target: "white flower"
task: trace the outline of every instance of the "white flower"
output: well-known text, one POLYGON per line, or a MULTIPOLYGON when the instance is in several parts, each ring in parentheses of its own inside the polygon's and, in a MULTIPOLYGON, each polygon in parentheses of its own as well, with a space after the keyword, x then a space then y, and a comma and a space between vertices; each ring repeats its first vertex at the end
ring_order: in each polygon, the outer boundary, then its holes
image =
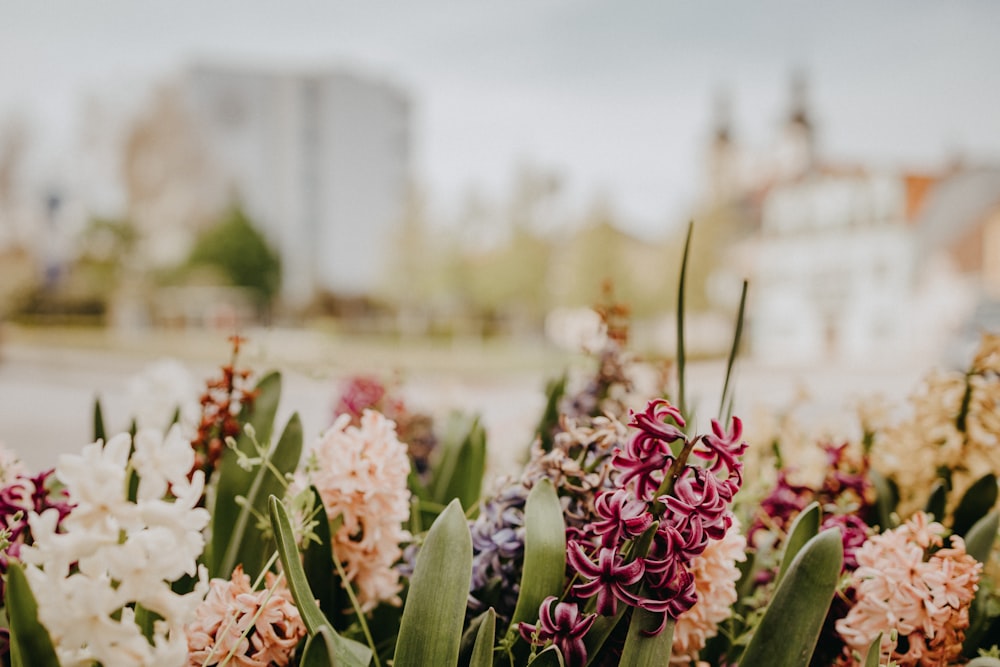
POLYGON ((131 460, 132 464, 140 478, 138 497, 142 500, 162 498, 166 493, 169 485, 186 481, 188 474, 194 466, 194 453, 189 440, 184 438, 179 427, 174 425, 167 433, 165 438, 160 431, 152 429, 140 429, 133 440, 135 450, 131 460))
POLYGON ((186 657, 185 628, 206 590, 204 583, 187 596, 172 592, 170 583, 196 571, 196 560, 205 546, 202 531, 210 518, 206 509, 196 507, 205 485, 200 471, 187 480, 193 459, 189 446, 175 429, 163 440, 156 431, 144 430, 135 437, 135 455, 129 460, 132 439, 126 434, 111 438, 103 448, 99 442, 85 447, 81 455, 61 457, 56 472, 76 506, 62 524, 63 533, 56 533, 56 510, 28 516, 35 542, 21 549, 27 576, 38 603, 39 618, 51 635, 62 665, 91 665, 97 661, 105 667, 182 665, 186 657), (135 622, 131 605, 139 605, 158 615, 150 644, 135 622), (140 476, 138 499, 134 502, 128 500, 128 471, 131 466, 140 476))
POLYGON ((142 372, 131 379, 128 385, 128 391, 131 413, 135 420, 137 428, 151 428, 163 431, 169 427, 174 416, 179 413, 179 422, 184 432, 193 434, 200 411, 197 401, 198 391, 198 384, 186 367, 177 360, 164 359, 147 366, 142 372))

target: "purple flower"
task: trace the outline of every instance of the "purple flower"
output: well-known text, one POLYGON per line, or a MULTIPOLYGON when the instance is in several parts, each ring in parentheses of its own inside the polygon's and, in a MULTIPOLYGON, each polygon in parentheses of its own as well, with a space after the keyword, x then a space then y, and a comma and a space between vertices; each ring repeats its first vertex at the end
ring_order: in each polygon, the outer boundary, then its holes
POLYGON ((590 614, 582 617, 578 607, 575 603, 561 602, 554 604, 557 599, 554 595, 544 598, 539 610, 539 622, 536 626, 521 622, 518 629, 522 638, 529 643, 540 645, 551 639, 561 653, 567 666, 582 666, 587 664, 587 653, 583 638, 595 621, 597 614, 590 614))
POLYGON ((601 547, 599 551, 597 564, 593 563, 577 542, 569 542, 567 552, 567 557, 570 564, 587 582, 573 586, 574 593, 586 598, 597 596, 597 612, 606 616, 612 616, 616 613, 618 599, 630 605, 636 605, 636 597, 626 589, 643 578, 645 564, 639 559, 626 563, 618 553, 616 548, 601 547))
POLYGON ((611 547, 618 545, 623 538, 640 536, 653 523, 652 515, 648 512, 646 503, 640 501, 634 498, 624 489, 618 489, 613 491, 602 492, 595 501, 595 511, 602 518, 591 523, 592 531, 602 537, 602 546, 611 547))
POLYGON ((701 441, 707 451, 697 449, 694 453, 701 458, 710 460, 715 459, 710 466, 711 472, 718 472, 724 467, 729 474, 737 472, 741 475, 743 466, 739 459, 748 447, 747 443, 742 441, 742 421, 734 415, 731 428, 727 433, 718 420, 711 420, 712 433, 704 436, 701 441))

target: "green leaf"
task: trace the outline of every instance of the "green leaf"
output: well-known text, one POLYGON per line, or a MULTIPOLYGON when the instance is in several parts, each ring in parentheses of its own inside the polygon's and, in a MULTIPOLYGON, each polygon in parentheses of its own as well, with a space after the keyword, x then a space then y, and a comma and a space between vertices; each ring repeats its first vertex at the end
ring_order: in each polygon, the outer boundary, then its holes
POLYGON ((933 516, 936 521, 943 521, 946 506, 948 487, 947 483, 943 480, 938 479, 933 485, 929 496, 925 506, 925 512, 933 516))
POLYGON ((777 578, 777 582, 781 580, 794 558, 807 543, 818 534, 821 523, 821 511, 818 502, 811 503, 796 516, 786 538, 784 551, 777 578))
POLYGON ((694 222, 690 221, 688 228, 683 252, 678 289, 677 314, 676 318, 677 324, 677 341, 676 356, 678 384, 678 407, 682 415, 686 418, 688 417, 685 389, 685 352, 684 329, 685 301, 685 287, 691 239, 692 238, 694 222))
POLYGON ((560 417, 559 404, 565 393, 568 377, 565 373, 559 378, 548 382, 546 389, 546 404, 535 433, 541 444, 542 450, 548 452, 552 450, 554 440, 553 431, 558 424, 560 417))
POLYGON ((975 523, 968 531, 965 537, 966 551, 980 562, 986 564, 989 558, 1000 527, 1000 514, 995 509, 975 523))
POLYGON ((332 638, 334 664, 344 667, 367 667, 371 660, 372 652, 366 645, 343 637, 337 633, 321 611, 310 587, 300 560, 293 529, 287 508, 273 494, 269 499, 269 512, 283 569, 296 606, 310 636, 316 635, 323 628, 327 628, 332 638))
POLYGON ((892 516, 898 503, 898 492, 893 482, 874 469, 869 469, 868 476, 876 492, 876 499, 875 504, 878 524, 882 532, 892 529, 895 525, 892 516))
MULTIPOLYGON (((246 496, 258 473, 256 469, 248 471, 240 467, 236 453, 227 447, 223 453, 217 473, 218 482, 213 510, 211 541, 206 560, 211 576, 228 579, 237 563, 235 551, 230 551, 230 545, 235 542, 234 550, 238 550, 240 543, 231 530, 239 521, 243 510, 237 502, 237 496, 246 496)), ((270 441, 275 416, 280 398, 281 388, 281 373, 273 372, 264 376, 256 386, 257 394, 251 410, 245 407, 239 418, 241 424, 251 423, 258 443, 265 444, 270 441)), ((253 440, 242 432, 237 440, 237 449, 248 457, 257 456, 253 440)), ((244 568, 249 575, 253 577, 253 572, 244 568)))
POLYGON ((880 632, 872 642, 867 651, 863 661, 863 667, 880 667, 881 647, 881 642, 883 634, 880 632))
POLYGON ((528 664, 532 667, 566 667, 564 659, 561 653, 556 646, 551 645, 539 652, 528 664))
POLYGON ((518 622, 533 623, 537 620, 540 606, 547 596, 559 597, 562 591, 566 568, 566 548, 565 527, 562 506, 550 479, 542 479, 530 490, 525 507, 525 551, 519 593, 508 634, 515 634, 518 622))
POLYGON ((736 358, 738 354, 743 329, 746 300, 748 288, 748 280, 743 280, 742 288, 732 345, 727 363, 724 383, 720 403, 718 418, 724 423, 728 423, 732 407, 732 398, 729 394, 730 381, 736 358))
POLYGON ((246 490, 246 503, 241 509, 231 535, 225 558, 221 565, 223 569, 230 569, 241 563, 248 574, 255 576, 263 566, 271 546, 255 517, 267 515, 269 495, 284 496, 287 485, 285 476, 294 472, 301 458, 303 445, 303 430, 298 413, 293 413, 277 443, 268 450, 261 465, 254 469, 252 482, 246 490))
POLYGON ((321 609, 331 622, 340 616, 340 611, 343 606, 340 601, 338 580, 334 574, 332 540, 329 521, 318 490, 311 486, 314 502, 318 508, 317 523, 314 532, 319 542, 310 541, 303 550, 303 566, 310 588, 314 593, 321 609))
POLYGON ((745 667, 764 665, 771 667, 800 667, 809 663, 837 586, 843 561, 842 539, 839 529, 831 528, 822 532, 812 539, 799 551, 778 587, 740 662, 745 667))
POLYGON ((312 635, 307 638, 299 665, 303 667, 337 667, 334 660, 335 644, 328 628, 320 627, 316 634, 312 635))
POLYGON ((653 613, 637 607, 633 612, 630 622, 624 648, 619 663, 620 667, 657 667, 665 663, 664 656, 671 655, 674 626, 674 621, 668 618, 662 631, 655 635, 651 636, 647 633, 655 631, 662 621, 662 614, 653 613))
POLYGON ((12 667, 59 667, 59 662, 48 631, 39 621, 36 601, 20 563, 12 560, 9 564, 6 579, 7 586, 5 603, 10 625, 10 654, 12 667))
POLYGON ((992 657, 981 656, 974 659, 967 663, 966 667, 1000 667, 1000 659, 992 657))
POLYGON ((953 516, 952 531, 956 534, 964 536, 969 529, 992 509, 996 503, 998 495, 997 477, 990 472, 977 480, 964 494, 954 512, 953 516))
POLYGON ((629 607, 624 604, 620 604, 614 616, 598 616, 584 638, 585 645, 587 650, 588 660, 587 665, 591 665, 606 642, 618 626, 629 607))
POLYGON ((472 422, 468 431, 458 447, 446 460, 447 467, 440 470, 441 476, 436 479, 434 502, 444 505, 457 498, 464 507, 474 507, 479 502, 486 461, 486 434, 477 417, 472 422))
POLYGON ((468 667, 492 667, 493 663, 493 650, 495 639, 496 613, 494 609, 490 607, 480 625, 476 636, 476 640, 468 667))
POLYGON ((102 441, 106 440, 106 432, 104 424, 103 413, 100 398, 96 398, 94 403, 93 416, 93 427, 94 441, 102 441))
POLYGON ((452 667, 457 663, 472 569, 472 542, 468 524, 459 501, 453 500, 432 525, 418 554, 403 612, 395 652, 394 667, 452 667))

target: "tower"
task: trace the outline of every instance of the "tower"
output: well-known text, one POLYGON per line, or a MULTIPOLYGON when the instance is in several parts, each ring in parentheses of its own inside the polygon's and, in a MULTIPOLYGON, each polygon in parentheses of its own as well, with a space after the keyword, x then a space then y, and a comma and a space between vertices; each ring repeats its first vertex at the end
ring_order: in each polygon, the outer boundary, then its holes
POLYGON ((799 177, 811 170, 815 165, 816 152, 815 139, 815 128, 809 112, 807 79, 803 72, 797 71, 792 74, 790 89, 790 99, 787 115, 781 128, 775 153, 776 160, 775 171, 778 180, 789 180, 799 177))

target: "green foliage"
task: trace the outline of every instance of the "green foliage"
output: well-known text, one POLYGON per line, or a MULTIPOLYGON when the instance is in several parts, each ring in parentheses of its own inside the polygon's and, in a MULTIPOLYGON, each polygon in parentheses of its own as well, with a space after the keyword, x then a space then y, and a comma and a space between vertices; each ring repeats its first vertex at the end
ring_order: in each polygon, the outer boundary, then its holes
POLYGON ((959 535, 965 535, 967 531, 993 508, 996 503, 998 495, 997 476, 989 472, 970 486, 959 502, 953 514, 952 531, 959 535))
MULTIPOLYGON (((295 603, 310 636, 314 636, 324 629, 329 633, 331 664, 340 665, 344 667, 367 667, 371 660, 372 651, 364 645, 339 635, 325 617, 316 603, 301 563, 294 533, 287 508, 273 495, 268 498, 270 520, 275 534, 280 560, 295 603)), ((328 643, 324 637, 324 644, 328 643)))
POLYGON ((333 571, 333 555, 330 524, 318 490, 311 486, 317 522, 312 534, 316 537, 303 547, 303 566, 307 579, 321 609, 328 619, 336 625, 336 621, 341 617, 340 611, 343 607, 338 592, 339 585, 333 571))
POLYGON ((800 667, 809 663, 839 581, 843 558, 843 548, 839 529, 831 528, 810 539, 793 560, 777 589, 740 662, 740 666, 751 667, 766 665, 777 667, 800 667))
POLYGON ((469 664, 469 667, 492 667, 493 663, 493 647, 495 640, 496 616, 495 610, 490 607, 480 625, 476 635, 476 639, 469 664))
POLYGON ((537 619, 540 606, 546 597, 561 595, 566 568, 566 550, 565 525, 561 503, 550 479, 541 479, 532 489, 527 498, 525 509, 525 552, 519 594, 508 632, 508 640, 516 639, 518 622, 534 623, 537 619))
POLYGON ((798 514, 790 527, 785 543, 784 552, 777 577, 777 581, 780 582, 794 559, 805 545, 818 534, 821 523, 821 511, 818 502, 814 501, 798 514))
POLYGON ((60 667, 49 633, 38 619, 37 604, 20 563, 16 561, 10 561, 7 573, 5 604, 10 623, 10 647, 11 667, 60 667))
POLYGON ((452 667, 457 664, 472 570, 472 543, 468 525, 458 500, 453 500, 434 522, 417 557, 415 569, 406 598, 395 651, 394 667, 452 667))
MULTIPOLYGON (((270 441, 281 392, 281 375, 273 371, 262 378, 256 386, 256 396, 252 408, 244 407, 239 419, 241 424, 250 424, 253 437, 244 431, 237 440, 235 450, 227 448, 222 456, 217 474, 218 481, 212 519, 213 530, 206 560, 210 574, 215 577, 228 578, 238 561, 237 557, 246 528, 238 534, 229 527, 250 526, 250 505, 241 505, 239 498, 247 495, 248 491, 256 484, 260 486, 262 482, 256 481, 264 475, 263 465, 247 470, 244 466, 246 461, 258 458, 256 443, 266 443, 270 441)), ((267 497, 256 492, 252 507, 260 510, 267 497)), ((301 447, 301 427, 299 427, 299 447, 301 447)), ((252 576, 254 572, 246 571, 252 576)))
POLYGON ((657 667, 663 664, 663 657, 671 654, 674 625, 674 620, 667 619, 666 624, 662 631, 655 635, 647 634, 656 630, 662 619, 662 614, 653 613, 637 607, 632 613, 624 648, 619 663, 620 667, 657 667))
POLYGON ((207 266, 219 270, 233 286, 246 287, 268 302, 273 298, 280 286, 281 278, 281 263, 279 257, 253 225, 239 206, 233 206, 218 223, 201 234, 196 241, 187 261, 189 267, 207 266))

